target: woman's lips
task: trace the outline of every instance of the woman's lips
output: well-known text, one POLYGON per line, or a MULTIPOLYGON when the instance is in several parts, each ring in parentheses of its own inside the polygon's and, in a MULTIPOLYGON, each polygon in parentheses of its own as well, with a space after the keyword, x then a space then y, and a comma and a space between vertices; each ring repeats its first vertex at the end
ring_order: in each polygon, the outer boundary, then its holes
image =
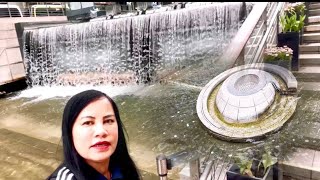
POLYGON ((93 148, 100 151, 104 151, 108 150, 111 144, 110 143, 106 141, 101 141, 103 142, 98 142, 91 146, 93 148))

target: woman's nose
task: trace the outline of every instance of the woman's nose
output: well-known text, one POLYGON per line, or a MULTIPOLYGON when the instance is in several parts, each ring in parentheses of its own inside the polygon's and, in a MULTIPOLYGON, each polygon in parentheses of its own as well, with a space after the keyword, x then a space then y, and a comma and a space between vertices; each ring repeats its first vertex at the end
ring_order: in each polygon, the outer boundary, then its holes
POLYGON ((103 124, 96 124, 95 129, 95 136, 107 136, 108 134, 108 130, 107 132, 106 128, 104 128, 103 124))

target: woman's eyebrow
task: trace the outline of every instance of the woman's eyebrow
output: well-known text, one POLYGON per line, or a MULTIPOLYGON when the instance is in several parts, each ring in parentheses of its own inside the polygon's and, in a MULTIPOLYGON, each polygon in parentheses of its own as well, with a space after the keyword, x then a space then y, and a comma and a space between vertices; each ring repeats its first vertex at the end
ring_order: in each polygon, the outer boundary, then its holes
POLYGON ((90 118, 91 119, 95 119, 95 117, 91 116, 85 116, 81 117, 81 119, 90 118))
MULTIPOLYGON (((95 119, 95 117, 88 115, 89 116, 85 116, 81 117, 81 119, 90 118, 91 119, 95 119)), ((102 118, 105 118, 115 117, 116 116, 112 114, 110 114, 112 115, 107 115, 102 118)))

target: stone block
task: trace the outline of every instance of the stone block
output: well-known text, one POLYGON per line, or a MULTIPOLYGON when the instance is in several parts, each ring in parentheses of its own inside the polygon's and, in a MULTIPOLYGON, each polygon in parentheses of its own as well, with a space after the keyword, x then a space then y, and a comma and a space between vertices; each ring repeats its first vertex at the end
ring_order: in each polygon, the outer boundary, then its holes
POLYGON ((275 92, 273 92, 273 94, 268 97, 267 98, 267 102, 270 104, 272 104, 274 100, 275 96, 275 92))
POLYGON ((239 98, 240 102, 240 106, 241 108, 250 107, 254 107, 254 102, 251 96, 247 96, 249 97, 241 97, 239 98))
MULTIPOLYGON (((7 46, 7 40, 3 39, 4 40, 0 40, 0 48, 6 48, 7 46)), ((0 31, 0 33, 1 33, 1 32, 0 31)), ((1 51, 0 50, 0 52, 1 52, 1 51)))
POLYGON ((274 88, 273 88, 271 83, 268 83, 265 88, 262 89, 262 91, 267 99, 272 95, 274 96, 275 95, 274 91, 275 92, 274 88))
POLYGON ((305 179, 309 179, 311 176, 311 170, 313 162, 313 159, 315 154, 315 150, 300 148, 295 148, 296 151, 290 155, 289 154, 288 160, 281 162, 281 166, 282 166, 284 172, 290 174, 301 176, 307 178, 305 179))
POLYGON ((1 23, 0 30, 1 31, 15 30, 15 26, 14 23, 1 23))
POLYGON ((15 30, 11 30, 7 31, 1 31, 0 36, 0 40, 7 39, 17 38, 17 34, 15 30))
POLYGON ((216 99, 216 103, 218 108, 221 113, 223 112, 227 103, 222 99, 218 97, 216 99))
POLYGON ((10 67, 11 72, 13 80, 14 79, 18 79, 26 76, 25 72, 25 68, 23 63, 21 62, 22 63, 15 64, 11 64, 10 67))
POLYGON ((17 35, 16 30, 11 30, 7 31, 7 38, 5 39, 10 39, 17 38, 17 35))
POLYGON ((298 176, 302 177, 306 179, 310 179, 311 175, 311 171, 310 169, 306 169, 302 167, 298 166, 289 165, 285 165, 284 164, 283 169, 286 173, 285 174, 287 173, 292 175, 293 176, 298 176))
POLYGON ((228 104, 233 105, 231 106, 239 107, 240 101, 239 103, 239 98, 237 97, 233 97, 235 96, 230 95, 228 102, 228 104))
POLYGON ((8 61, 6 53, 5 48, 0 48, 0 66, 7 65, 8 63, 8 61))
POLYGON ((233 120, 237 121, 238 112, 238 108, 230 105, 228 104, 227 104, 223 112, 223 114, 224 116, 233 120))
POLYGON ((11 49, 6 49, 7 56, 8 58, 9 64, 17 63, 18 62, 22 62, 22 60, 21 53, 19 48, 9 48, 11 49))
POLYGON ((227 95, 229 95, 228 91, 224 90, 227 88, 222 87, 219 91, 217 97, 221 97, 225 102, 228 102, 229 96, 227 95))
POLYGON ((0 40, 0 48, 8 48, 19 47, 19 43, 17 38, 13 38, 15 39, 6 39, 0 40))
POLYGON ((247 108, 239 108, 238 117, 238 121, 242 123, 251 122, 249 121, 257 117, 256 110, 256 108, 254 107, 251 107, 247 108))
POLYGON ((267 101, 266 98, 262 92, 263 91, 261 91, 257 92, 257 93, 252 95, 254 102, 256 106, 267 101))
POLYGON ((6 48, 9 48, 20 47, 19 42, 17 38, 12 38, 14 39, 7 39, 6 42, 6 48))
POLYGON ((312 169, 312 179, 316 180, 320 180, 320 151, 315 151, 315 155, 313 160, 312 169))
POLYGON ((10 69, 8 65, 4 66, 1 66, 0 69, 0 85, 12 80, 12 75, 11 77, 10 69))
POLYGON ((265 111, 267 109, 268 105, 269 105, 267 101, 265 101, 261 103, 260 104, 255 106, 256 110, 256 112, 258 115, 265 111))

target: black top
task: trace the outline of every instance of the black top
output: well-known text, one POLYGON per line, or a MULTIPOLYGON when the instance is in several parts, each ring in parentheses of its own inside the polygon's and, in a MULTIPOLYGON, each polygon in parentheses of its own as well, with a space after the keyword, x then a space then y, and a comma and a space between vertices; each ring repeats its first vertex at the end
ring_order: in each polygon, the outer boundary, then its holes
MULTIPOLYGON (((57 169, 45 180, 77 180, 73 173, 69 170, 63 162, 61 165, 57 167, 57 169)), ((123 176, 119 168, 115 168, 111 173, 111 180, 124 180, 123 176)), ((101 174, 100 173, 97 180, 108 180, 106 177, 101 174)))

